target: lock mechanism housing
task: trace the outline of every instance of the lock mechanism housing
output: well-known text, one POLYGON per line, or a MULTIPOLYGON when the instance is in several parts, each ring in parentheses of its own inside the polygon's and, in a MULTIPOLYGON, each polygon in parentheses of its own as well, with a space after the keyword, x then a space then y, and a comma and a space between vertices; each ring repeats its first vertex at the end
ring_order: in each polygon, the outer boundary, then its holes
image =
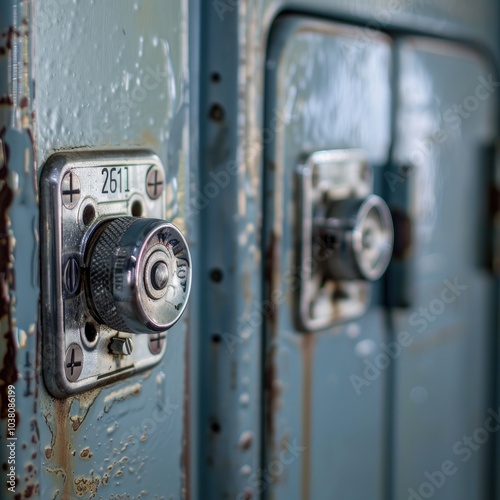
POLYGON ((297 168, 297 188, 299 201, 297 215, 296 249, 297 265, 301 275, 297 292, 297 321, 301 330, 306 331, 318 330, 362 316, 369 307, 373 282, 382 277, 388 267, 392 254, 394 236, 390 210, 381 198, 373 194, 373 172, 363 152, 358 150, 332 150, 316 152, 308 157, 297 168))
POLYGON ((152 367, 160 361, 166 350, 168 330, 180 319, 187 305, 191 284, 191 259, 187 243, 179 228, 165 220, 166 204, 165 171, 158 157, 144 150, 111 153, 58 153, 49 158, 42 171, 40 195, 41 209, 42 353, 44 380, 50 392, 57 397, 65 397, 106 384, 152 367))

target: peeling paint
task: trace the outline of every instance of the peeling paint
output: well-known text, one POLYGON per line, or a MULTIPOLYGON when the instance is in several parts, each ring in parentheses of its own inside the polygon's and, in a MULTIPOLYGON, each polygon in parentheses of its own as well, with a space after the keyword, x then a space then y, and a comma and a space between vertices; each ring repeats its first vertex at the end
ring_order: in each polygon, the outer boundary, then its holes
MULTIPOLYGON (((10 221, 8 217, 8 212, 13 200, 13 192, 7 182, 9 171, 8 165, 10 155, 6 144, 0 141, 0 145, 4 151, 3 155, 4 161, 0 169, 0 296, 0 339, 2 347, 0 352, 3 352, 3 359, 0 371, 0 418, 4 420, 7 416, 7 406, 8 400, 7 387, 15 383, 18 377, 17 369, 15 365, 16 353, 16 346, 11 307, 11 290, 15 288, 13 270, 12 245, 10 233, 10 221)), ((2 130, 0 134, 1 141, 6 130, 2 130)))
POLYGON ((93 471, 89 477, 80 476, 74 479, 74 490, 77 496, 81 497, 89 493, 93 495, 97 493, 101 480, 100 476, 94 476, 93 471))
POLYGON ((89 460, 93 455, 93 453, 91 452, 89 447, 84 447, 80 452, 80 458, 82 458, 84 460, 89 460))
POLYGON ((139 383, 137 383, 127 386, 119 390, 113 392, 104 397, 104 412, 108 413, 116 402, 120 402, 134 396, 138 396, 141 392, 143 386, 139 383))

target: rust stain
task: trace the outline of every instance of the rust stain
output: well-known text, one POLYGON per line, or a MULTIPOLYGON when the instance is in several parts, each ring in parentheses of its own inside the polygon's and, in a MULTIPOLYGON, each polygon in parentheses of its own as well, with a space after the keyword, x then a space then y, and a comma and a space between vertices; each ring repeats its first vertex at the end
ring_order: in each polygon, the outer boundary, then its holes
MULTIPOLYGON (((8 212, 13 200, 13 192, 7 182, 8 174, 9 148, 1 141, 0 146, 3 144, 3 164, 0 168, 0 329, 1 339, 5 342, 3 363, 0 372, 0 418, 6 419, 7 413, 8 394, 7 390, 8 386, 14 384, 18 378, 18 373, 16 363, 16 346, 12 316, 10 291, 15 289, 14 275, 12 264, 12 243, 9 233, 9 223, 8 212)), ((0 141, 5 133, 5 127, 0 133, 0 141)))
POLYGON ((29 105, 29 101, 28 97, 24 96, 19 101, 19 107, 21 108, 25 108, 29 105))
MULTIPOLYGON (((280 385, 278 382, 278 377, 276 365, 276 349, 274 341, 277 335, 277 322, 278 308, 274 307, 270 314, 266 316, 267 337, 264 341, 267 346, 264 362, 264 374, 263 378, 264 392, 264 423, 267 442, 271 445, 274 441, 273 439, 275 432, 274 417, 280 397, 280 385)), ((276 283, 279 283, 279 266, 275 265, 279 260, 277 254, 279 250, 279 240, 274 231, 264 255, 264 275, 267 297, 269 295, 276 283)))
POLYGON ((253 498, 253 490, 251 489, 252 488, 246 487, 243 492, 243 499, 246 500, 252 500, 253 498))
POLYGON ((14 497, 15 500, 34 498, 39 496, 39 488, 38 484, 28 484, 24 489, 24 491, 22 492, 17 493, 14 497))
POLYGON ((75 433, 78 430, 82 422, 78 416, 70 416, 70 419, 72 423, 72 429, 75 433))
MULTIPOLYGON (((45 466, 46 471, 52 474, 61 476, 63 482, 61 492, 61 498, 70 498, 73 496, 71 490, 72 483, 76 489, 76 482, 70 480, 73 476, 73 457, 77 454, 71 450, 73 440, 70 436, 70 421, 74 430, 75 421, 78 421, 78 428, 84 420, 100 392, 100 389, 88 392, 77 397, 60 400, 48 396, 42 399, 42 414, 51 433, 51 441, 50 446, 46 446, 44 451, 46 459, 52 462, 52 466, 45 466), (72 417, 70 416, 71 408, 75 401, 78 401, 80 414, 72 417)), ((80 497, 79 491, 84 491, 89 482, 79 478, 78 487, 82 489, 75 492, 80 497)), ((89 451, 89 459, 91 455, 89 451)))
MULTIPOLYGON (((19 165, 15 169, 11 162, 8 143, 3 141, 7 131, 4 127, 0 132, 0 145, 3 149, 1 156, 4 162, 0 166, 0 341, 5 342, 2 346, 4 357, 1 364, 0 377, 0 415, 3 419, 7 407, 5 389, 20 379, 16 362, 16 354, 21 347, 17 344, 14 321, 16 298, 11 295, 16 289, 14 266, 14 252, 15 240, 7 213, 14 199, 14 193, 8 182, 11 171, 20 173, 19 165)), ((0 54, 8 57, 12 68, 16 65, 23 70, 18 82, 19 108, 22 112, 17 115, 17 109, 12 109, 15 104, 14 93, 0 95, 0 106, 12 116, 16 118, 13 128, 16 132, 28 133, 32 138, 30 115, 30 72, 28 42, 21 46, 16 53, 13 49, 17 42, 16 38, 23 38, 28 41, 29 32, 25 29, 21 31, 11 26, 8 30, 0 34, 0 54)), ((36 387, 31 391, 31 377, 32 369, 31 360, 28 356, 29 347, 26 343, 26 333, 21 331, 21 345, 26 351, 26 362, 30 372, 23 378, 27 385, 25 391, 19 390, 18 394, 24 396, 26 405, 30 396, 33 401, 33 418, 23 412, 23 432, 30 432, 21 446, 23 459, 30 457, 34 462, 24 462, 24 477, 19 484, 15 498, 33 498, 39 496, 37 462, 40 435, 36 414, 39 382, 37 369, 33 370, 37 380, 36 387)), ((32 174, 35 194, 37 189, 36 173, 30 149, 26 147, 24 170, 26 176, 32 174)), ((30 342, 31 352, 39 358, 38 337, 35 343, 30 342)), ((23 290, 18 289, 18 298, 23 298, 23 290)), ((19 426, 20 415, 16 413, 16 426, 19 426)), ((35 332, 35 321, 33 323, 29 336, 35 332)), ((29 21, 25 17, 22 22, 26 27, 29 21)), ((30 6, 25 6, 24 10, 28 11, 30 6)))
POLYGON ((94 477, 93 470, 89 477, 80 476, 74 479, 74 490, 77 496, 81 497, 85 495, 90 493, 92 496, 96 494, 99 487, 101 481, 99 476, 94 477))
POLYGON ((94 454, 90 451, 89 447, 86 447, 82 449, 80 453, 80 457, 85 460, 89 460, 93 455, 94 454))
POLYGON ((0 105, 14 106, 13 105, 13 100, 11 95, 3 95, 1 96, 0 97, 0 105))
POLYGON ((67 478, 73 476, 73 464, 69 452, 69 445, 67 424, 69 420, 69 415, 71 400, 52 400, 55 428, 52 434, 52 438, 53 460, 66 472, 62 489, 62 498, 70 498, 70 483, 67 478))

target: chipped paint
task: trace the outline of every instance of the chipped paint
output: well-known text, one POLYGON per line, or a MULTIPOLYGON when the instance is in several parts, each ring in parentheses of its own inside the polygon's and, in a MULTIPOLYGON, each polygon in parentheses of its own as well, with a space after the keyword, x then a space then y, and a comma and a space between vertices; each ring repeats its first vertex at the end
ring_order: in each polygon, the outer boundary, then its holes
POLYGON ((90 494, 94 495, 97 493, 101 479, 99 476, 94 476, 93 470, 89 477, 78 476, 74 480, 74 489, 75 493, 78 497, 82 497, 86 494, 90 494))
MULTIPOLYGON (((14 0, 16 20, 26 6, 35 8, 36 23, 32 23, 31 13, 19 23, 24 28, 6 30, 0 42, 0 73, 3 55, 9 58, 9 76, 12 88, 0 104, 0 124, 8 111, 8 127, 2 131, 9 174, 0 178, 0 188, 13 190, 13 221, 2 236, 12 256, 19 257, 19 261, 12 260, 19 300, 10 291, 12 320, 2 318, 5 331, 11 331, 13 342, 19 342, 18 401, 22 409, 19 427, 23 445, 19 452, 20 463, 33 464, 28 473, 37 485, 20 488, 20 494, 62 499, 100 495, 119 498, 130 492, 137 498, 150 493, 178 497, 181 489, 182 410, 168 402, 182 400, 184 369, 183 363, 169 363, 125 385, 120 384, 63 401, 52 399, 46 391, 39 374, 44 352, 37 325, 38 291, 38 266, 37 175, 49 153, 57 149, 123 147, 139 145, 155 149, 168 167, 169 180, 176 181, 169 212, 179 225, 184 225, 181 203, 185 203, 185 179, 189 178, 186 133, 189 124, 185 120, 189 74, 187 68, 187 0, 176 0, 167 6, 161 1, 150 2, 146 9, 132 1, 130 10, 117 5, 52 4, 49 16, 45 2, 22 2, 14 0), (139 97, 148 70, 162 80, 145 98, 134 101, 124 120, 116 119, 127 90, 139 97), (109 16, 97 12, 111 10, 118 29, 110 33, 98 27, 109 16), (35 68, 38 72, 36 110, 35 114, 32 76, 35 68), (153 410, 168 406, 169 413, 157 423, 153 410), (25 32, 32 26, 36 32, 36 52, 25 32), (96 59, 100 57, 98 77, 87 81, 96 59), (142 47, 132 58, 128 44, 142 47), (107 51, 97 50, 97 43, 106 43, 107 51), (158 401, 148 402, 158 389, 158 401), (63 18, 67 21, 63 30, 58 24, 63 18), (89 38, 88 32, 95 27, 96 35, 89 38), (124 456, 126 450, 133 450, 133 457, 124 456), (109 464, 114 472, 105 471, 104 464, 109 464), (144 34, 146 25, 155 35, 144 34), (30 126, 39 117, 33 134, 30 126), (135 477, 127 487, 130 474, 135 477), (56 53, 53 46, 62 47, 56 53)), ((170 334, 168 351, 175 357, 183 349, 184 327, 180 324, 170 334)), ((1 276, 4 291, 14 283, 13 274, 1 276)), ((3 190, 1 200, 8 201, 3 190)))
MULTIPOLYGON (((10 221, 8 217, 8 212, 13 200, 13 192, 7 181, 9 170, 9 152, 6 145, 2 141, 4 163, 0 168, 0 294, 0 337, 2 345, 3 360, 0 370, 0 418, 5 419, 7 415, 7 406, 8 398, 7 387, 15 383, 18 377, 17 371, 14 361, 16 357, 16 344, 14 332, 11 305, 11 292, 15 287, 13 269, 12 238, 10 234, 10 221)), ((0 135, 1 140, 5 130, 0 135)))
POLYGON ((142 385, 140 383, 136 383, 125 387, 117 391, 113 391, 104 398, 104 407, 103 411, 106 413, 109 413, 111 409, 116 402, 120 402, 125 400, 131 397, 140 395, 142 389, 142 385))
MULTIPOLYGON (((157 148, 174 176, 180 164, 179 193, 169 209, 181 225, 186 179, 190 178, 187 168, 187 126, 180 120, 188 94, 187 33, 187 1, 168 4, 130 2, 129 10, 116 3, 51 4, 54 10, 48 17, 45 2, 22 2, 15 0, 16 24, 1 30, 0 61, 12 61, 12 51, 18 48, 16 64, 9 64, 9 82, 18 87, 1 96, 0 121, 7 112, 9 131, 25 129, 34 140, 29 148, 22 144, 23 160, 8 169, 16 175, 0 179, 0 197, 4 202, 13 195, 22 226, 31 229, 13 232, 8 217, 0 237, 0 252, 6 248, 6 259, 0 259, 2 301, 9 299, 5 314, 0 314, 1 346, 13 355, 1 359, 2 371, 8 364, 12 367, 18 338, 17 367, 4 375, 17 378, 21 403, 22 463, 34 467, 27 473, 40 480, 40 487, 29 485, 21 494, 64 499, 75 495, 123 498, 127 489, 134 488, 135 497, 160 494, 173 497, 189 494, 190 437, 188 430, 192 418, 188 394, 188 361, 198 354, 183 350, 183 342, 174 340, 188 329, 188 322, 173 333, 166 360, 150 379, 135 379, 142 389, 136 394, 128 386, 116 385, 97 393, 92 404, 79 399, 61 403, 50 399, 39 376, 43 353, 36 324, 37 288, 36 164, 39 168, 54 149, 142 145, 157 148), (127 110, 123 120, 117 119, 111 107, 142 78, 140 71, 150 63, 174 76, 163 84, 158 93, 127 110), (171 397, 183 406, 155 434, 144 430, 144 419, 171 397), (38 26, 36 51, 26 43, 32 22, 27 6, 35 5, 38 26), (32 68, 36 64, 40 81, 37 91, 37 115, 33 109, 32 68), (136 447, 126 466, 118 466, 115 457, 136 447), (171 490, 160 489, 153 472, 160 469, 171 490), (13 256, 24 248, 27 240, 31 258, 16 262, 13 256), (37 134, 32 134, 30 127, 39 115, 37 134), (100 470, 98 466, 110 462, 111 472, 100 470), (18 79, 10 73, 12 68, 21 68, 18 79), (23 314, 29 304, 35 313, 23 314), (80 456, 88 448, 89 459, 80 456), (118 26, 108 26, 111 17, 118 26), (28 186, 32 197, 27 200, 28 186)), ((242 171, 215 211, 221 237, 209 240, 209 265, 229 262, 225 275, 229 281, 214 291, 214 316, 200 318, 200 324, 217 332, 232 331, 233 320, 248 311, 248 305, 260 300, 261 281, 259 245, 261 221, 261 148, 250 147, 261 140, 265 55, 268 32, 276 14, 285 4, 280 0, 246 0, 233 9, 235 19, 221 23, 215 15, 211 23, 221 35, 219 46, 210 48, 210 62, 225 75, 239 67, 236 102, 226 108, 237 137, 228 140, 228 149, 239 144, 235 154, 242 171), (237 58, 227 60, 227 33, 238 33, 237 58), (219 319, 236 312, 228 324, 219 319), (231 248, 227 240, 239 243, 231 248), (248 274, 249 266, 257 272, 248 274)), ((255 489, 248 487, 248 474, 258 469, 260 457, 259 405, 260 397, 260 336, 256 328, 235 354, 222 352, 223 344, 216 350, 217 365, 206 364, 213 389, 207 405, 208 413, 222 417, 224 446, 214 446, 201 456, 203 467, 208 463, 211 471, 220 471, 215 485, 206 486, 216 499, 242 492, 245 499, 255 497, 255 489), (243 432, 254 432, 250 447, 243 454, 237 446, 243 432)), ((402 26, 441 27, 483 40, 490 38, 498 19, 482 2, 448 1, 438 7, 430 0, 402 10, 396 21, 402 26)), ((369 20, 374 10, 385 6, 384 0, 313 0, 307 7, 325 13, 364 16, 369 20)), ((277 371, 275 364, 283 353, 274 345, 265 373, 266 394, 272 396, 270 419, 281 409, 290 378, 286 371, 277 371)), ((277 246, 282 245, 282 214, 278 213, 277 246)), ((21 137, 6 140, 6 147, 21 144, 21 137)), ((271 161, 267 167, 278 173, 283 166, 271 161)), ((276 314, 272 321, 278 323, 281 315, 276 314)), ((285 331, 284 341, 294 334, 285 331)), ((8 209, 2 206, 0 220, 8 209)))
MULTIPOLYGON (((25 308, 25 301, 37 287, 28 273, 33 270, 30 266, 34 252, 25 261, 25 254, 33 249, 28 231, 25 237, 20 228, 30 227, 33 220, 29 221, 29 212, 36 208, 35 172, 33 158, 32 123, 31 116, 32 74, 27 68, 31 42, 29 30, 24 29, 30 8, 25 1, 22 5, 12 2, 0 18, 0 80, 8 94, 1 95, 0 118, 0 372, 0 417, 5 419, 6 403, 6 387, 11 384, 15 386, 16 392, 16 477, 16 498, 29 498, 39 495, 39 448, 40 434, 37 420, 32 416, 37 406, 37 395, 34 352, 29 352, 36 344, 37 303, 25 308)), ((5 439, 4 421, 0 425, 0 438, 5 439)), ((5 455, 0 451, 2 459, 5 455)))
POLYGON ((89 460, 93 455, 93 453, 91 452, 89 447, 87 446, 80 451, 80 458, 82 458, 84 460, 89 460))

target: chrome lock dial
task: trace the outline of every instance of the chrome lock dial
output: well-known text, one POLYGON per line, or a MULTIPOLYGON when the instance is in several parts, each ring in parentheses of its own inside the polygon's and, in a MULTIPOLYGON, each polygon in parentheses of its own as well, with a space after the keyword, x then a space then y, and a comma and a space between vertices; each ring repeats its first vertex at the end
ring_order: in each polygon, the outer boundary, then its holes
POLYGON ((358 280, 375 281, 381 278, 387 269, 392 255, 393 241, 393 227, 390 211, 383 199, 375 195, 371 195, 364 199, 349 199, 332 202, 328 207, 324 220, 316 221, 318 234, 332 252, 325 264, 325 271, 329 278, 340 280, 358 280))
POLYGON ((188 246, 182 234, 174 225, 160 220, 129 217, 122 217, 102 223, 90 237, 86 258, 87 278, 90 310, 97 321, 121 332, 153 334, 170 329, 180 318, 187 304, 191 282, 191 270, 188 246))
POLYGON ((157 156, 147 151, 127 151, 120 152, 61 152, 50 157, 43 168, 40 183, 41 224, 42 350, 44 381, 50 392, 56 397, 65 397, 101 386, 151 368, 161 361, 168 347, 168 337, 183 329, 180 319, 188 303, 191 284, 191 258, 187 242, 182 233, 184 220, 177 212, 183 189, 173 171, 164 167, 157 156))
POLYGON ((297 306, 297 321, 299 329, 306 331, 318 330, 359 317, 367 311, 370 304, 372 283, 383 276, 391 260, 393 247, 393 225, 390 211, 383 199, 373 194, 373 173, 364 153, 359 150, 333 150, 317 152, 306 158, 297 170, 298 203, 297 218, 297 267, 300 271, 300 284, 296 292, 297 306))

